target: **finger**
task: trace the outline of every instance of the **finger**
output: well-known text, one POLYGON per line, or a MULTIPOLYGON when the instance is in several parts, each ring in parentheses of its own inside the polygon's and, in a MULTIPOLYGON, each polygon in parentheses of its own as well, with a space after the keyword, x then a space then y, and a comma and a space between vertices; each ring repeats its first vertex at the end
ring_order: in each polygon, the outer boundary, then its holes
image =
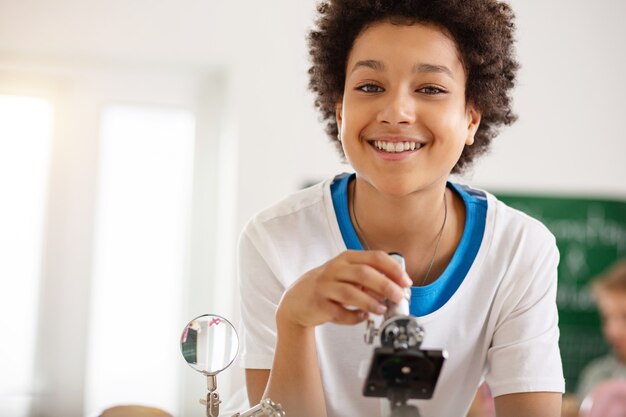
POLYGON ((353 284, 341 282, 336 282, 328 289, 327 297, 329 300, 344 306, 344 308, 348 307, 352 310, 359 310, 376 314, 383 314, 388 309, 385 305, 353 284))
POLYGON ((383 251, 373 250, 369 251, 350 251, 347 253, 348 261, 354 264, 365 264, 375 269, 393 281, 401 287, 410 287, 413 283, 411 279, 401 265, 396 262, 390 255, 383 251))
POLYGON ((388 298, 379 293, 364 287, 361 287, 362 290, 367 294, 373 297, 378 301, 382 303, 384 303, 388 298))
POLYGON ((349 310, 337 303, 329 301, 329 309, 331 316, 330 321, 337 324, 343 324, 347 325, 359 323, 367 319, 367 315, 364 311, 358 310, 349 310))
POLYGON ((404 297, 404 289, 395 282, 379 271, 368 265, 362 264, 349 264, 338 273, 338 279, 343 282, 362 288, 365 293, 379 300, 389 299, 396 303, 401 301, 404 297))

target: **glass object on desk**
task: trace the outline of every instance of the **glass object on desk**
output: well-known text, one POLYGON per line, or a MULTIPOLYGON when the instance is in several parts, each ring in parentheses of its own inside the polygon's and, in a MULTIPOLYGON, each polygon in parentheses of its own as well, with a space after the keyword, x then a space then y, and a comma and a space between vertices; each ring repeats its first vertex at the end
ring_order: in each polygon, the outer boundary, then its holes
MULTIPOLYGON (((200 403, 206 406, 206 417, 220 417, 220 396, 217 390, 217 374, 230 366, 238 354, 238 337, 235 329, 229 321, 219 315, 207 314, 195 318, 188 323, 183 330, 180 341, 182 354, 186 362, 195 370, 206 376, 208 392, 205 399, 201 399, 200 403)), ((270 398, 265 398, 258 404, 246 411, 234 414, 233 417, 258 417, 262 416, 275 417, 286 417, 281 405, 274 403, 270 398)))
POLYGON ((235 328, 229 321, 219 315, 211 314, 206 314, 195 318, 186 325, 181 336, 181 351, 186 362, 195 370, 207 376, 215 375, 229 367, 237 356, 239 343, 235 328))

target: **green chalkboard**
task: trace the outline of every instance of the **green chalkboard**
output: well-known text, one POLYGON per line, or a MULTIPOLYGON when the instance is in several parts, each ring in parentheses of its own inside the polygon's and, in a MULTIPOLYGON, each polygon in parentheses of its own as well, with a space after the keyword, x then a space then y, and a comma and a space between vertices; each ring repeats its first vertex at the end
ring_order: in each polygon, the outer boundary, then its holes
POLYGON ((192 364, 197 364, 197 357, 198 331, 187 326, 184 337, 182 341, 182 353, 187 363, 192 364))
POLYGON ((626 201, 520 195, 496 193, 499 199, 543 222, 555 236, 561 257, 558 270, 559 280, 557 299, 559 312, 560 346, 563 362, 567 391, 572 392, 576 390, 579 375, 582 369, 590 360, 607 352, 608 348, 601 334, 600 319, 590 293, 588 285, 592 278, 602 273, 617 260, 626 256, 626 201))

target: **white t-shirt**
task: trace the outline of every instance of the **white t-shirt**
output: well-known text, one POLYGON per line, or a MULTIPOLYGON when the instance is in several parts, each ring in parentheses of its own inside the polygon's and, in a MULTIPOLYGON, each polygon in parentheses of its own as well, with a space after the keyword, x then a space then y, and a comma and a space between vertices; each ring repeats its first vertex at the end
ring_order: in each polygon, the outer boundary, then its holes
MULTIPOLYGON (((431 400, 410 400, 418 406, 423 417, 460 417, 465 415, 480 383, 485 378, 494 396, 510 393, 543 391, 564 392, 564 382, 558 343, 559 332, 556 296, 558 253, 553 236, 541 223, 507 206, 488 193, 449 183, 448 187, 460 195, 466 205, 466 221, 461 241, 450 263, 442 275, 432 284, 412 289, 411 312, 426 330, 422 348, 447 350, 448 356, 431 400)), ((254 217, 242 232, 239 248, 239 275, 242 300, 243 340, 242 364, 247 369, 271 369, 276 337, 275 313, 283 292, 305 273, 348 249, 361 249, 348 215, 347 186, 350 176, 342 175, 296 193, 254 217)), ((365 324, 350 326, 327 323, 316 328, 317 350, 329 417, 376 417, 388 415, 388 400, 362 396, 362 389, 374 346, 363 343, 365 324)))

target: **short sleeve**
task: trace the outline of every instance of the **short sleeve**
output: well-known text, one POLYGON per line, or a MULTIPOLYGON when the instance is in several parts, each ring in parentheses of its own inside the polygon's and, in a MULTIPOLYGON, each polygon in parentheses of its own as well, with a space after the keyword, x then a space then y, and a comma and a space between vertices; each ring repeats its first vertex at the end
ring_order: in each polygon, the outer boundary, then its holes
POLYGON ((558 252, 554 238, 550 237, 535 253, 534 260, 524 262, 525 266, 517 265, 511 273, 514 290, 509 292, 506 301, 511 304, 503 316, 499 318, 490 347, 488 351, 486 380, 494 396, 524 392, 564 392, 564 383, 562 366, 558 342, 559 336, 557 307, 556 303, 558 252))
POLYGON ((243 328, 241 364, 244 368, 253 369, 271 369, 274 353, 276 337, 275 312, 284 291, 284 287, 272 271, 251 237, 249 227, 240 236, 238 251, 238 275, 241 300, 241 312, 243 328))

